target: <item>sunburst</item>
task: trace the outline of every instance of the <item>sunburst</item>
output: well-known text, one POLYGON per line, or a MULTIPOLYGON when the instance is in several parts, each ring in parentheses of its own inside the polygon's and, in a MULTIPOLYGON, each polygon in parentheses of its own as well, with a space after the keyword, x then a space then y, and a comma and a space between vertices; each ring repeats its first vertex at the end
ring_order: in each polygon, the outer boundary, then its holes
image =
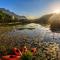
POLYGON ((58 14, 60 13, 60 9, 56 9, 52 12, 58 14))

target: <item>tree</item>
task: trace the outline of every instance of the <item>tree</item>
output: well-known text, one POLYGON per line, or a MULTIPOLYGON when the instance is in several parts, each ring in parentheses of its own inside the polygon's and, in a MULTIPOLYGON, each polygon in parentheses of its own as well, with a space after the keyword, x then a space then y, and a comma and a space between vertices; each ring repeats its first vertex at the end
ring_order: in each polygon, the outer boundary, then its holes
POLYGON ((52 31, 53 32, 59 32, 60 30, 60 14, 57 14, 53 15, 50 19, 50 24, 51 24, 50 28, 52 31))

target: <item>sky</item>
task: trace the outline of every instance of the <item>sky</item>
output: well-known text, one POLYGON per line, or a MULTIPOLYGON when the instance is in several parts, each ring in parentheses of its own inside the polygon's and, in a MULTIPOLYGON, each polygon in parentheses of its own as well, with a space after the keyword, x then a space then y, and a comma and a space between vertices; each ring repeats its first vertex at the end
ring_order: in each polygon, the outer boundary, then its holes
POLYGON ((0 0, 0 8, 4 8, 9 10, 19 15, 32 16, 40 16, 54 11, 57 9, 58 10, 59 9, 60 11, 60 0, 0 0))

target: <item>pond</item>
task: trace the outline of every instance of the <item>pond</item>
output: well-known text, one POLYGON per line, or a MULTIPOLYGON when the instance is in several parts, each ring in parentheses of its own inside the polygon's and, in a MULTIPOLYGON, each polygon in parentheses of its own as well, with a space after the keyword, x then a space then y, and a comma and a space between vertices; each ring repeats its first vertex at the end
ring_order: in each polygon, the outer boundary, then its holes
POLYGON ((30 44, 33 40, 37 40, 42 41, 40 40, 47 42, 53 42, 60 43, 60 33, 55 33, 51 32, 50 28, 41 26, 40 24, 31 23, 29 24, 23 25, 9 26, 4 26, 6 27, 1 26, 0 29, 0 45, 11 45, 9 46, 14 45, 19 45, 23 42, 24 38, 26 41, 27 39, 30 44))

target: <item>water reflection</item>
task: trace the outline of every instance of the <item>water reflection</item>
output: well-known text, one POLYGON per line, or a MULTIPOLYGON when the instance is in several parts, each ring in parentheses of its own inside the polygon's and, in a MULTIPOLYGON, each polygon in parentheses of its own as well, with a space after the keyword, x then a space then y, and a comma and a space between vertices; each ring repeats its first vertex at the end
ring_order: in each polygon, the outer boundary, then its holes
MULTIPOLYGON (((1 33, 0 40, 7 40, 7 41, 9 40, 20 41, 22 36, 22 38, 28 37, 26 38, 30 41, 32 41, 32 39, 36 39, 39 40, 37 39, 42 40, 48 42, 52 42, 50 41, 60 43, 60 33, 55 33, 51 32, 49 28, 44 27, 38 24, 30 23, 32 24, 23 25, 19 25, 10 27, 6 27, 8 28, 11 29, 7 31, 2 34, 1 33), (53 38, 54 36, 54 40, 53 38)), ((5 26, 4 29, 6 28, 5 26)))

